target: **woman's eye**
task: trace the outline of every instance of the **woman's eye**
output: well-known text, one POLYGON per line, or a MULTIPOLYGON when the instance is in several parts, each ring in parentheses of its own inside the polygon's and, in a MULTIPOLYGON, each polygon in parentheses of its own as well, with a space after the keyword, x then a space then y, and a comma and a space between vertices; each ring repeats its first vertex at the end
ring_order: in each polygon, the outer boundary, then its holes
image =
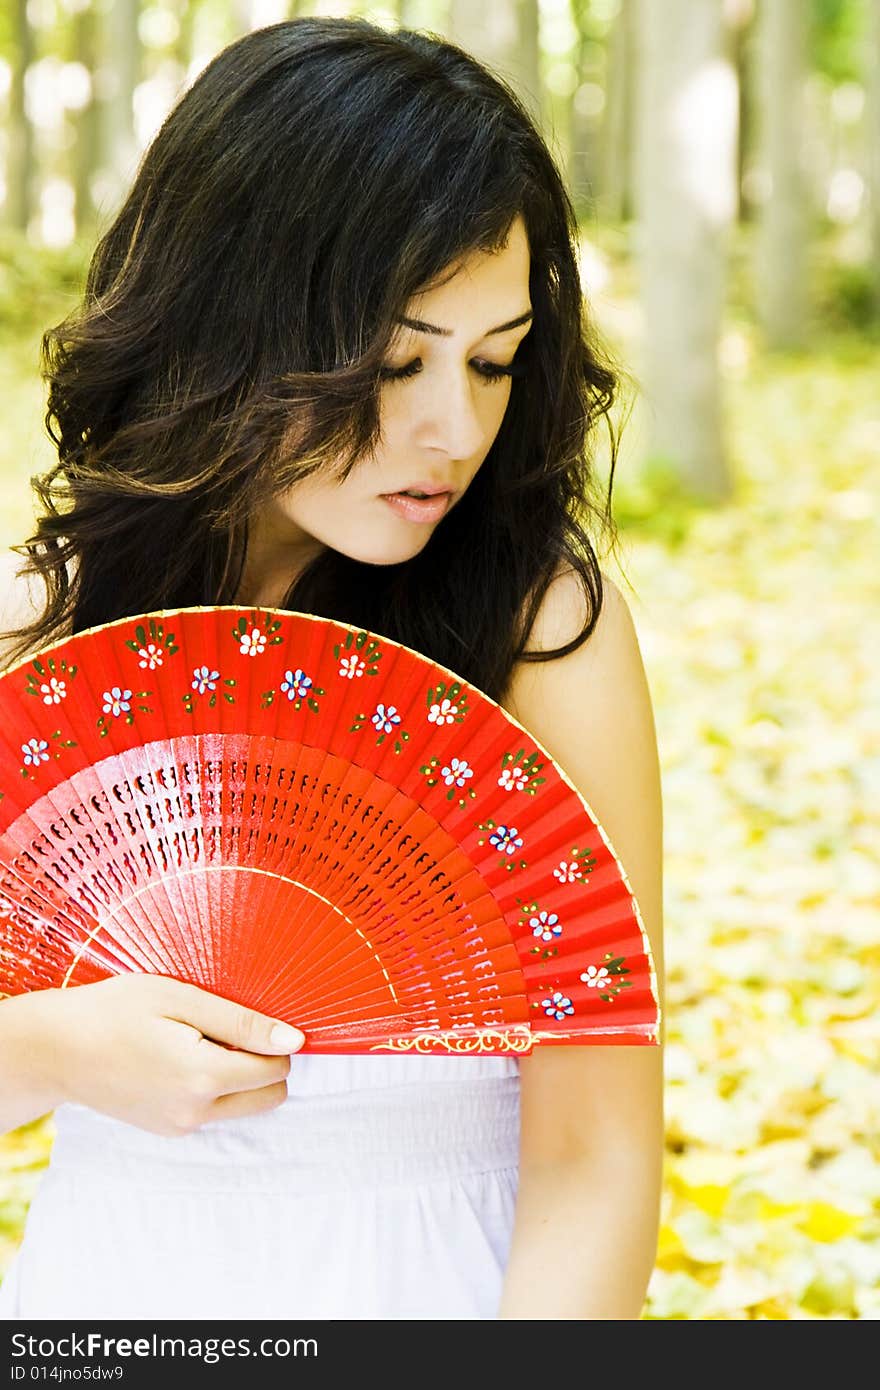
MULTIPOLYGON (((485 383, 496 382, 507 377, 519 377, 525 374, 526 367, 524 362, 513 362, 509 364, 500 364, 474 358, 470 364, 485 383)), ((412 377, 422 370, 421 360, 417 358, 402 367, 383 366, 380 370, 380 378, 384 380, 404 380, 412 377)))
POLYGON ((421 368, 421 364, 420 359, 414 359, 413 361, 401 367, 382 366, 379 373, 380 379, 387 380, 399 380, 406 379, 415 375, 421 368))
POLYGON ((514 362, 504 365, 485 361, 475 360, 472 364, 480 376, 487 382, 498 381, 507 377, 520 377, 524 375, 526 368, 523 362, 514 362))

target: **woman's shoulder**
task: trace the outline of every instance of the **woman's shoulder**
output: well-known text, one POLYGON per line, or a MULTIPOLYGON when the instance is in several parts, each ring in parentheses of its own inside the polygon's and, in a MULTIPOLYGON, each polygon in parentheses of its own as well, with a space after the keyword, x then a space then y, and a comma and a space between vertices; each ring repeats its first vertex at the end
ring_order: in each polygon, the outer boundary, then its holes
MULTIPOLYGON (((526 646, 526 652, 546 651, 551 652, 566 645, 580 634, 592 617, 592 598, 586 591, 582 576, 569 563, 560 563, 544 594, 529 633, 526 646)), ((603 569, 601 575, 602 600, 595 625, 584 646, 592 646, 594 652, 609 636, 632 623, 632 614, 621 590, 603 569)))
MULTIPOLYGON (((590 635, 571 652, 541 661, 521 660, 515 664, 502 705, 521 722, 546 724, 546 714, 555 707, 576 708, 585 719, 591 708, 609 698, 609 693, 623 684, 630 688, 643 685, 644 671, 636 628, 630 606, 618 584, 602 570, 602 602, 590 635)), ((592 601, 578 572, 569 566, 560 566, 547 588, 529 632, 525 653, 554 652, 578 638, 592 617, 592 601)))

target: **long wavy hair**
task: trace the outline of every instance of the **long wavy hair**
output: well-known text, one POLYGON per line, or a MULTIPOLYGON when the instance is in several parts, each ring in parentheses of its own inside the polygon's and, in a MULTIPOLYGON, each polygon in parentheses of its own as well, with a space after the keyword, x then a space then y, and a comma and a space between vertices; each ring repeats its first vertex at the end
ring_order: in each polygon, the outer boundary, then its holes
POLYGON ((41 371, 49 387, 45 423, 59 461, 30 481, 40 503, 34 535, 13 550, 27 558, 18 574, 43 576, 45 609, 19 636, 6 662, 91 626, 151 610, 235 602, 247 548, 249 519, 268 500, 322 467, 343 479, 378 439, 382 359, 408 301, 472 249, 497 250, 518 213, 524 217, 530 247, 533 326, 517 353, 526 370, 514 380, 500 432, 467 492, 414 559, 387 566, 363 563, 326 548, 292 582, 281 606, 358 625, 418 649, 499 701, 517 659, 550 659, 572 650, 591 635, 602 605, 602 574, 590 533, 594 521, 615 536, 610 497, 618 442, 611 414, 619 378, 587 321, 579 274, 576 217, 554 159, 516 94, 466 52, 433 35, 407 30, 389 32, 360 20, 301 18, 252 31, 218 53, 178 101, 146 151, 123 205, 93 251, 81 305, 41 339, 41 371), (528 653, 528 635, 547 587, 563 566, 577 571, 587 600, 585 627, 565 647, 528 653), (604 418, 611 441, 611 469, 603 508, 596 493, 591 431, 604 418))

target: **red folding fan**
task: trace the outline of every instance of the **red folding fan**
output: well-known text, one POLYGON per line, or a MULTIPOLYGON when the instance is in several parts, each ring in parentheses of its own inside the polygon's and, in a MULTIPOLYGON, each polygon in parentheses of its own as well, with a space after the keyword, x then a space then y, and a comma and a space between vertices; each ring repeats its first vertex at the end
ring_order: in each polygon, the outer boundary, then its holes
POLYGON ((92 982, 128 970, 184 979, 302 1028, 307 1052, 529 1053, 536 1043, 657 1043, 660 1012, 650 945, 623 867, 589 807, 541 744, 492 700, 449 670, 385 637, 291 611, 214 606, 148 613, 84 631, 0 674, 0 994, 92 982))

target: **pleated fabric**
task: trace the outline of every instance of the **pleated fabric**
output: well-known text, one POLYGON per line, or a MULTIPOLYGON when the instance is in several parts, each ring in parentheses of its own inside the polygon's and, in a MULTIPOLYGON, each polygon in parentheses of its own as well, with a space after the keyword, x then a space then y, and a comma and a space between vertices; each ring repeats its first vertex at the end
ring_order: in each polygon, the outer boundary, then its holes
POLYGON ((28 1213, 24 1240, 0 1288, 1 1319, 491 1319, 497 1316, 511 1239, 518 1177, 519 1063, 514 1057, 294 1055, 284 1104, 267 1114, 204 1126, 191 1136, 161 1137, 75 1104, 59 1106, 52 1154, 28 1213))

